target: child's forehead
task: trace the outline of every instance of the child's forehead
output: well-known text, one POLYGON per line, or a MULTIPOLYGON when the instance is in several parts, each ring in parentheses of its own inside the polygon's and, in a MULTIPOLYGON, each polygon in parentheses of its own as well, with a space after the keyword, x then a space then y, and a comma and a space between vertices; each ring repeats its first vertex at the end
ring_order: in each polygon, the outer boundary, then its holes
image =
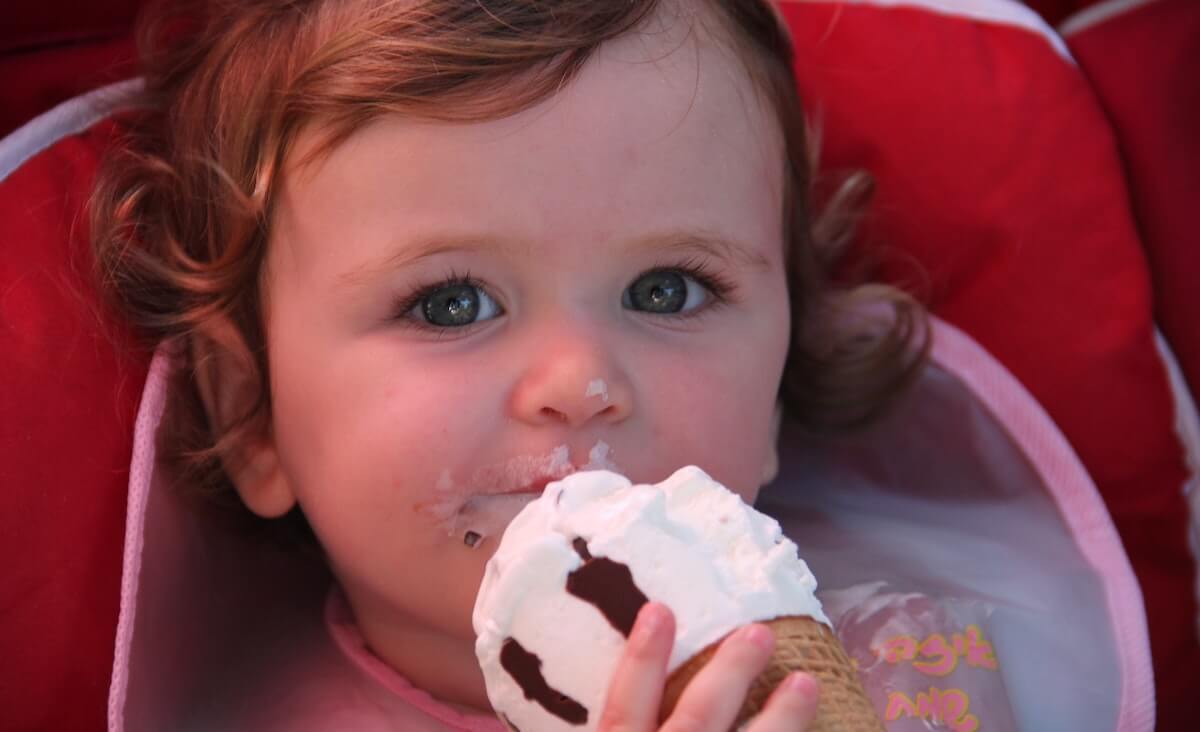
MULTIPOLYGON (((562 88, 530 109, 520 110, 501 118, 468 123, 443 123, 390 115, 368 126, 337 147, 351 147, 373 135, 372 127, 407 127, 414 141, 435 138, 470 145, 492 145, 532 126, 541 133, 541 143, 532 155, 553 146, 554 138, 579 129, 592 129, 598 144, 616 117, 621 132, 668 144, 700 135, 715 144, 750 144, 755 157, 773 165, 782 153, 783 138, 777 114, 748 74, 747 65, 716 25, 712 12, 700 10, 708 3, 678 3, 662 2, 654 14, 634 30, 601 45, 576 76, 562 88)), ((308 155, 321 144, 322 132, 319 122, 307 130, 289 156, 289 162, 314 161, 319 168, 328 155, 308 155)), ((504 87, 491 92, 504 96, 504 87)))
POLYGON ((298 258, 317 267, 366 269, 407 242, 462 237, 522 243, 547 256, 575 252, 561 242, 633 242, 648 234, 683 229, 711 231, 731 240, 778 242, 784 187, 783 141, 779 123, 754 88, 747 72, 728 50, 683 27, 620 38, 592 58, 569 85, 534 107, 501 119, 475 123, 426 122, 394 116, 383 118, 354 134, 317 163, 287 180, 275 224, 284 241, 294 241, 298 258), (377 235, 352 236, 355 221, 372 221, 372 231, 385 231, 390 244, 368 245, 377 235), (321 244, 336 237, 342 242, 336 250, 321 244))

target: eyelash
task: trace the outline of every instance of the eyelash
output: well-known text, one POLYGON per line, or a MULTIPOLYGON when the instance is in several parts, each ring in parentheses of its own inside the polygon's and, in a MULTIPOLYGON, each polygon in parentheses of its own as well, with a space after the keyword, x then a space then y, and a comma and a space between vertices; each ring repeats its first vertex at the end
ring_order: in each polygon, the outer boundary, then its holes
POLYGON ((702 316, 715 307, 720 307, 736 302, 735 294, 737 289, 733 281, 714 269, 705 259, 692 257, 676 263, 666 263, 654 266, 638 274, 634 279, 635 281, 647 275, 659 272, 675 272, 680 273, 694 280, 706 289, 712 298, 711 302, 702 307, 692 311, 664 316, 679 319, 693 318, 702 316))
MULTIPOLYGON (((640 272, 633 281, 654 273, 663 272, 678 272, 694 280, 706 289, 712 298, 711 302, 697 310, 665 316, 680 319, 685 319, 703 316, 712 308, 725 306, 735 301, 736 286, 731 280, 715 270, 704 259, 690 258, 681 262, 659 264, 640 272)), ((411 294, 399 301, 393 320, 415 328, 438 332, 469 329, 470 325, 459 328, 443 328, 408 316, 422 301, 444 288, 466 286, 488 290, 485 283, 471 275, 469 271, 461 273, 451 269, 443 278, 418 288, 411 294)))
POLYGON ((485 283, 471 275, 469 271, 460 273, 455 270, 449 270, 445 276, 437 281, 419 287, 411 294, 399 301, 392 319, 405 325, 424 330, 439 332, 454 330, 467 330, 472 326, 465 326, 455 329, 440 327, 408 316, 422 301, 445 288, 463 286, 467 286, 485 290, 489 289, 485 283))

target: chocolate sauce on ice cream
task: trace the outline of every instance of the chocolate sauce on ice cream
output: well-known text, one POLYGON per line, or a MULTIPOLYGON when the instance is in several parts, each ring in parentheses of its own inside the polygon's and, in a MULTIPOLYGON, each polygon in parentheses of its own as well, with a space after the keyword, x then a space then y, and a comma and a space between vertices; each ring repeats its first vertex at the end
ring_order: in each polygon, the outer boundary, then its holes
POLYGON ((630 635, 638 613, 648 600, 635 583, 631 572, 628 566, 605 557, 593 558, 583 538, 576 538, 572 544, 585 563, 568 575, 566 587, 568 593, 594 605, 615 628, 626 637, 630 635))
POLYGON ((536 655, 526 650, 515 639, 509 638, 503 644, 500 656, 501 665, 507 671, 523 690, 526 698, 535 701, 552 714, 573 725, 582 725, 588 722, 588 710, 574 700, 549 686, 541 671, 542 662, 536 655))

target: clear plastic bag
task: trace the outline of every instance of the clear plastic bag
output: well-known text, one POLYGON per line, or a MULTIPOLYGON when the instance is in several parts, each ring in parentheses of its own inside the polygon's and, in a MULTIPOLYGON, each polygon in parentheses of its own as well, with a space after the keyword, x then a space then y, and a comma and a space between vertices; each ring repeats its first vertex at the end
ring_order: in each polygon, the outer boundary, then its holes
POLYGON ((1017 728, 996 650, 990 638, 991 606, 973 599, 937 598, 924 594, 891 592, 882 581, 824 593, 822 602, 858 671, 864 687, 890 732, 922 732, 926 730, 950 730, 954 732, 1014 732, 1017 728))

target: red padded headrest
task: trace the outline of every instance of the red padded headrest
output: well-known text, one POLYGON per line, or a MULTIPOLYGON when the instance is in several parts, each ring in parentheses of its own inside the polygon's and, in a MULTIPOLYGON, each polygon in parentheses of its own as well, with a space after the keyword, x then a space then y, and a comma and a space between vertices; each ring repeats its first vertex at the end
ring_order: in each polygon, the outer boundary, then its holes
MULTIPOLYGON (((881 256, 883 276, 919 287, 937 313, 976 338, 1017 375, 1056 420, 1091 472, 1126 543, 1146 599, 1160 695, 1160 729, 1177 729, 1200 689, 1193 672, 1200 660, 1195 634, 1194 565, 1186 545, 1187 508, 1179 491, 1187 475, 1174 433, 1171 395, 1154 345, 1151 276, 1135 224, 1118 141, 1092 89, 1058 37, 1028 9, 1004 0, 876 2, 783 2, 783 10, 799 45, 797 68, 809 112, 822 126, 824 170, 869 169, 878 181, 878 197, 863 230, 863 250, 881 256)), ((0 693, 7 723, 21 729, 90 729, 103 725, 117 604, 125 486, 132 422, 145 363, 110 342, 94 321, 83 207, 99 155, 111 140, 112 127, 104 123, 54 144, 0 180, 0 240, 8 244, 0 265, 0 352, 5 362, 0 392, 0 551, 17 558, 0 595, 6 667, 0 693)), ((84 52, 47 72, 48 78, 74 80, 100 63, 84 52)), ((11 44, 13 27, 46 28, 40 6, 25 2, 17 25, 6 24, 0 42, 11 44)), ((120 37, 104 50, 108 70, 129 60, 128 38, 120 37)), ((0 78, 12 77, 10 58, 0 58, 0 78)), ((80 18, 90 18, 94 4, 80 3, 80 18)), ((131 12, 136 0, 107 5, 131 12)), ((40 68, 30 55, 17 68, 40 68)))
MULTIPOLYGON (((823 162, 828 169, 868 168, 878 179, 878 196, 864 230, 866 248, 903 253, 886 259, 884 279, 914 281, 913 258, 927 277, 928 303, 937 314, 971 334, 1005 364, 1046 407, 1088 467, 1112 514, 1143 588, 1156 667, 1163 730, 1181 721, 1200 687, 1192 670, 1200 660, 1196 631, 1195 564, 1188 547, 1188 508, 1181 490, 1188 476, 1174 428, 1174 401, 1155 344, 1152 281, 1130 200, 1125 164, 1109 119, 1061 38, 1029 10, 1011 2, 876 1, 859 3, 789 2, 782 4, 800 47, 797 69, 808 106, 824 128, 823 162)), ((1161 136, 1158 144, 1178 148, 1183 131, 1161 136)), ((1200 79, 1200 60, 1192 58, 1194 72, 1176 78, 1200 79)))

